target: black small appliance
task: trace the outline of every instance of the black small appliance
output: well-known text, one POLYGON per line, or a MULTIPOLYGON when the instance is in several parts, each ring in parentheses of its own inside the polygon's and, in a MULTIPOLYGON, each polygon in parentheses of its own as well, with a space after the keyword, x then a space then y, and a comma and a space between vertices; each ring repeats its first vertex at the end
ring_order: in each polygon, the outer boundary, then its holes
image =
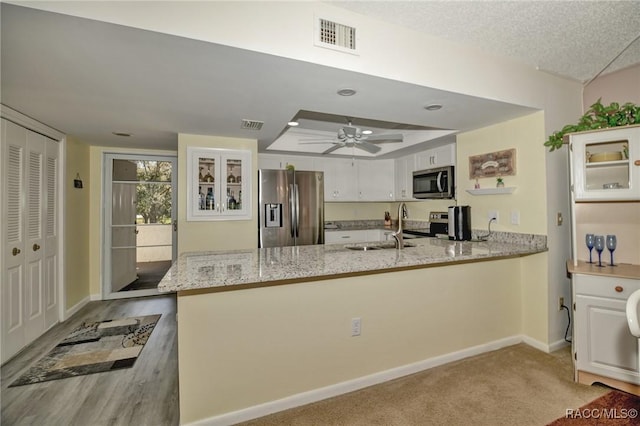
POLYGON ((471 240, 471 223, 470 206, 450 206, 448 209, 448 235, 450 240, 463 241, 471 240))

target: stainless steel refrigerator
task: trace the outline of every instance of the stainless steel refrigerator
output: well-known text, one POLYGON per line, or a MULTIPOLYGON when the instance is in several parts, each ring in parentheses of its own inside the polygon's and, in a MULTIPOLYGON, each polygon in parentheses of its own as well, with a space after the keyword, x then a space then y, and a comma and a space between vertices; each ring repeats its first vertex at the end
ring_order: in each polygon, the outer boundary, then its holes
POLYGON ((324 187, 323 172, 309 171, 269 170, 259 169, 259 247, 274 247, 302 245, 324 244, 324 187))

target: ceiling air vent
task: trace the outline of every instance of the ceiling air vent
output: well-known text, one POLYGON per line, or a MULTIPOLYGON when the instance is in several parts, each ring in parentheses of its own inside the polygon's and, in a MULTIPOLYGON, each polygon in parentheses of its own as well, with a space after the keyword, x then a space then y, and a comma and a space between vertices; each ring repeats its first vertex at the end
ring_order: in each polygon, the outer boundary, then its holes
POLYGON ((242 119, 241 128, 243 129, 256 130, 260 130, 262 127, 264 123, 263 121, 251 120, 246 119, 242 119))
POLYGON ((327 19, 316 17, 316 37, 315 44, 319 46, 354 54, 357 54, 356 37, 356 28, 339 23, 327 19))

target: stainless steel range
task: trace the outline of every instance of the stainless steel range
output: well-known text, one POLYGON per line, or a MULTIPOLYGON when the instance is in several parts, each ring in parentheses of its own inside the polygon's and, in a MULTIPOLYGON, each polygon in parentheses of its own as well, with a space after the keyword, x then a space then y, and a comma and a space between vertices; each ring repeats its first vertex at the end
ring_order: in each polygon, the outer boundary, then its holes
POLYGON ((406 238, 417 237, 436 237, 441 235, 448 238, 448 212, 430 212, 429 217, 429 228, 405 230, 403 232, 406 238))

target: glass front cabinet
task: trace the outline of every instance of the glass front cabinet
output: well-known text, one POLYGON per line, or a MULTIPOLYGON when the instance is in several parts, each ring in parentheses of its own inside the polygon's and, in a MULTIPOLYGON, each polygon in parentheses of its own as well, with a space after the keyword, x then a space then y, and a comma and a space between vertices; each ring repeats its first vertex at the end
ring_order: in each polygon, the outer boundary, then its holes
POLYGON ((195 147, 187 147, 187 221, 227 220, 251 220, 251 152, 247 150, 235 150, 195 147))
POLYGON ((640 126, 630 126, 569 135, 571 152, 572 184, 575 201, 607 201, 640 200, 640 126))

